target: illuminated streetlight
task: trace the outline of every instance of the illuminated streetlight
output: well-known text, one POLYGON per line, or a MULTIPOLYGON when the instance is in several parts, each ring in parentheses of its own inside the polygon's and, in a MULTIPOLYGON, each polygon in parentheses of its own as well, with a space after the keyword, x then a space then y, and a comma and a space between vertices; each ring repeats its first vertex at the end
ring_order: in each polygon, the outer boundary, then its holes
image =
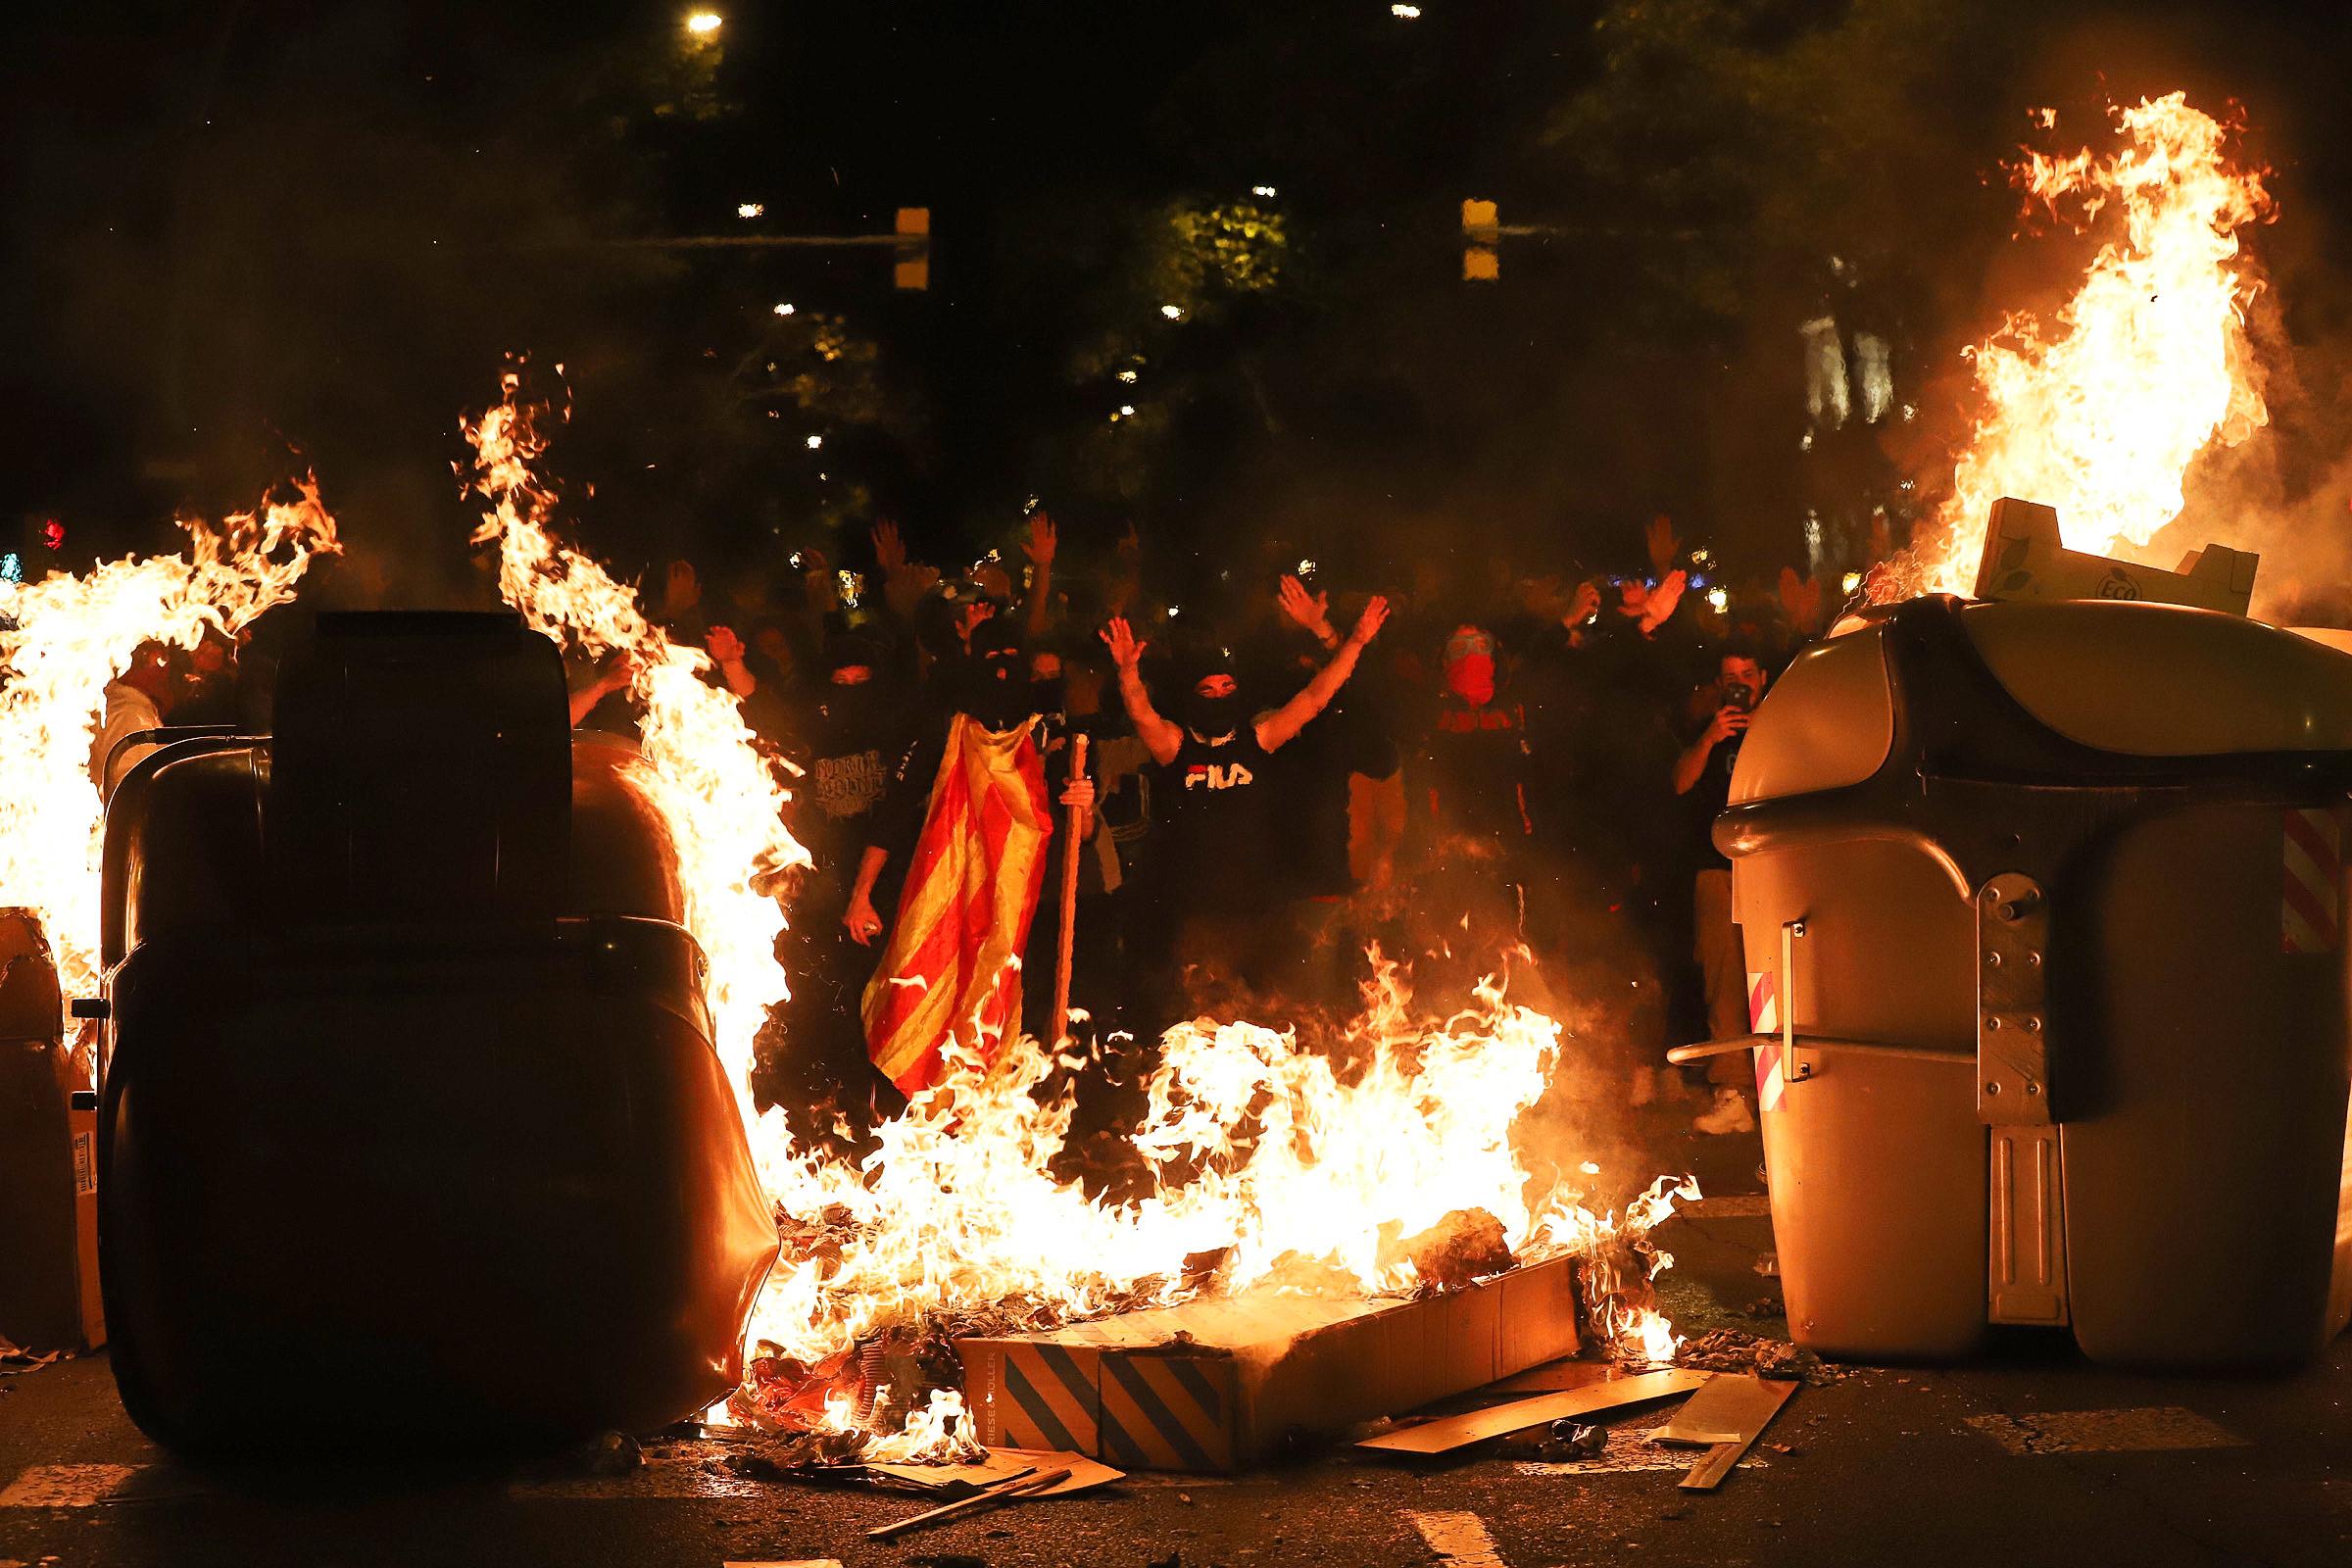
POLYGON ((1131 369, 1123 369, 1116 372, 1116 379, 1122 383, 1133 384, 1139 379, 1137 370, 1131 369))
POLYGON ((1122 416, 1133 417, 1136 412, 1134 406, 1130 405, 1121 405, 1118 412, 1122 416))
POLYGON ((763 215, 764 209, 763 204, 752 202, 738 204, 736 211, 740 219, 749 220, 756 219, 763 215))
POLYGON ((806 443, 808 449, 815 450, 822 448, 823 440, 822 434, 810 434, 806 439, 806 443))
POLYGON ((1185 314, 1183 308, 1174 304, 1163 304, 1160 308, 1160 313, 1163 317, 1171 321, 1181 319, 1185 314))
POLYGON ((1275 186, 1262 184, 1252 186, 1252 194, 1262 198, 1274 198, 1277 193, 1275 186))
POLYGON ((1417 20, 1422 16, 1421 8, 1416 4, 1396 3, 1390 6, 1392 16, 1399 20, 1417 20))
POLYGON ((778 303, 773 308, 773 314, 780 318, 789 318, 795 314, 795 306, 790 303, 778 303))
POLYGON ((698 11, 690 14, 685 18, 683 25, 688 33, 698 39, 709 39, 717 33, 723 24, 723 19, 719 14, 710 11, 698 11))

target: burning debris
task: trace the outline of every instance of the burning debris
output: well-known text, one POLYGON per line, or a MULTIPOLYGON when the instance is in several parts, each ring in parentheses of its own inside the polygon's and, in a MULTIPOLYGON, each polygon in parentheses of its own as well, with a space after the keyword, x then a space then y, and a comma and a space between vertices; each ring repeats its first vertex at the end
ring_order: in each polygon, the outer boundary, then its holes
POLYGON ((2019 312, 1970 354, 1985 408, 1956 467, 1950 492, 1910 551, 1873 571, 1866 587, 1873 602, 1889 603, 1925 592, 1970 592, 1993 503, 2008 495, 2056 509, 2069 549, 2126 557, 2183 512, 2185 472, 2202 452, 2242 442, 2268 420, 2259 372, 2245 330, 2245 313, 2262 283, 2240 250, 2239 230, 2273 216, 2262 172, 2234 168, 2228 153, 2232 127, 2192 107, 2178 92, 2115 111, 2126 145, 2104 158, 2086 148, 2065 158, 2032 152, 2012 171, 2028 206, 2108 235, 2075 291, 2048 323, 2019 312))
POLYGON ((60 986, 68 997, 98 992, 103 803, 90 764, 109 686, 144 642, 191 649, 209 633, 235 635, 270 609, 289 600, 315 557, 339 552, 336 527, 308 475, 254 509, 220 520, 182 519, 189 543, 185 554, 107 562, 81 577, 57 571, 30 583, 0 577, 0 755, 8 758, 9 787, 0 797, 0 883, 8 904, 34 908, 57 961, 60 986))
POLYGON ((499 544, 501 591, 534 627, 593 659, 622 658, 645 715, 645 784, 678 834, 687 922, 709 956, 721 1052, 734 1078, 786 1249, 752 1315, 756 1348, 727 1414, 764 1434, 804 1434, 812 1452, 873 1443, 898 1455, 950 1456, 970 1440, 944 1348, 964 1336, 1038 1329, 1275 1283, 1349 1298, 1406 1298, 1469 1284, 1521 1263, 1575 1254, 1590 1257, 1597 1332, 1652 1360, 1671 1359, 1674 1338, 1649 1303, 1647 1279, 1668 1261, 1639 1239, 1695 1186, 1660 1181, 1617 1219, 1562 1185, 1539 1191, 1511 1132, 1563 1063, 1562 1026, 1485 984, 1464 1010, 1446 1019, 1418 1013, 1397 966, 1378 960, 1363 1013, 1330 1055, 1255 1024, 1193 1022, 1168 1033, 1132 1144, 1153 1177, 1150 1197, 1112 1205, 1054 1174, 1075 1104, 1056 1054, 1032 1039, 1005 1046, 993 1062, 951 1041, 945 1076, 874 1134, 872 1152, 854 1163, 796 1146, 779 1111, 753 1117, 748 1083, 754 1035, 786 987, 773 952, 782 921, 771 879, 805 858, 782 824, 786 798, 730 701, 702 678, 710 661, 644 620, 631 588, 552 535, 560 494, 540 471, 556 413, 526 397, 518 368, 503 376, 501 403, 464 427, 476 452, 469 483, 490 506, 476 539, 499 544), (912 1409, 882 1395, 875 1356, 902 1368, 891 1387, 925 1399, 912 1409))

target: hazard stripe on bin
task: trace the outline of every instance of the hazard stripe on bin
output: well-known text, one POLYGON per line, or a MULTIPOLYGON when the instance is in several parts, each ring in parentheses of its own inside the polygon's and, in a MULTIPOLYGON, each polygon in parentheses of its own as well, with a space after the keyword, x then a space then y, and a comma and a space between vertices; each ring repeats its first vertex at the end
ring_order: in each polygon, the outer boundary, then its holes
POLYGON ((2281 950, 2288 955, 2328 953, 2336 950, 2341 926, 2340 888, 2343 867, 2340 820, 2332 808, 2289 809, 2282 812, 2281 950))
MULTIPOLYGON (((1782 1042, 1775 1040, 1757 1046, 1753 1052, 1758 1104, 1760 1109, 1769 1111, 1784 1108, 1786 1081, 1782 1042)), ((1748 975, 1748 991, 1751 1030, 1758 1035, 1772 1034, 1780 1028, 1779 1004, 1774 973, 1748 975)))

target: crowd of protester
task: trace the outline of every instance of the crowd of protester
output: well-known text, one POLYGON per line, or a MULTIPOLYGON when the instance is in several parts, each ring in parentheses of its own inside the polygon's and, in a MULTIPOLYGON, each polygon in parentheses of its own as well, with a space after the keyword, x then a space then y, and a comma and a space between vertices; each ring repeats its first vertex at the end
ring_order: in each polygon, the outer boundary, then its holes
MULTIPOLYGON (((1046 1028, 1061 927, 1061 856, 1076 854, 1072 1035, 1105 1066, 1093 1112, 1114 1115, 1162 1029, 1200 1013, 1276 1023, 1350 1004, 1373 947, 1411 963, 1429 995, 1455 995, 1524 953, 1511 983, 1586 995, 1611 990, 1634 1101, 1680 1100, 1707 1132, 1748 1127, 1744 1054, 1718 1057, 1713 1086, 1663 1065, 1669 1045, 1747 1032, 1745 968, 1732 922, 1728 863, 1710 842, 1748 717, 1772 678, 1825 623, 1828 596, 1786 569, 1777 587, 1714 582, 1659 517, 1614 570, 1517 571, 1508 562, 1425 560, 1378 592, 1326 588, 1310 561, 1192 574, 1192 603, 1150 581, 1133 532, 1072 573, 1053 520, 1038 514, 1011 552, 952 572, 911 561, 896 527, 874 527, 870 574, 803 552, 786 568, 709 583, 689 561, 667 562, 647 580, 645 610, 674 640, 702 648, 793 792, 792 829, 812 857, 792 892, 784 958, 794 990, 764 1044, 761 1090, 820 1134, 894 1110, 897 1093, 871 1062, 863 999, 886 945, 956 714, 994 735, 1026 732, 1042 755, 1054 819, 1019 971, 1025 1028, 1046 1028), (1071 741, 1087 738, 1083 776, 1070 776, 1071 741)), ((147 647, 113 688, 92 766, 103 787, 133 760, 118 743, 155 724, 232 720, 235 649, 214 639, 191 659, 147 647)), ((632 730, 627 667, 574 665, 570 716, 581 727, 632 730)))
MULTIPOLYGON (((1072 995, 1077 1035, 1129 1090, 1160 1030, 1200 1013, 1276 1023, 1351 1003, 1371 947, 1412 963, 1429 995, 1458 995, 1523 949, 1553 987, 1631 992, 1617 1011, 1633 1098, 1681 1100, 1708 1131, 1745 1128, 1744 1055, 1720 1058, 1713 1086, 1663 1065, 1667 1046, 1747 1031, 1745 973, 1730 912, 1728 864, 1710 841, 1748 716, 1772 676, 1824 625, 1825 594, 1793 573, 1735 592, 1693 567, 1663 517, 1629 547, 1622 570, 1521 573, 1494 563, 1426 563, 1382 592, 1334 592, 1305 561, 1192 574, 1193 603, 1149 580, 1133 533, 1073 573, 1052 519, 1037 515, 1014 550, 951 573, 910 561, 895 527, 873 530, 871 582, 808 553, 786 573, 707 590, 688 563, 669 564, 650 606, 677 637, 706 646, 753 728, 791 767, 796 830, 813 859, 795 893, 786 958, 795 993, 774 1035, 765 1092, 796 1109, 847 1110, 853 1124, 894 1107, 893 1091, 873 1069, 860 1003, 889 938, 954 713, 995 732, 1031 725, 1058 817, 1023 958, 1024 1027, 1046 1027, 1060 925, 1060 856, 1078 855, 1072 995), (1068 745, 1089 738, 1084 780, 1068 783, 1068 745)), ((584 723, 629 723, 613 675, 584 675, 574 707, 584 723)))

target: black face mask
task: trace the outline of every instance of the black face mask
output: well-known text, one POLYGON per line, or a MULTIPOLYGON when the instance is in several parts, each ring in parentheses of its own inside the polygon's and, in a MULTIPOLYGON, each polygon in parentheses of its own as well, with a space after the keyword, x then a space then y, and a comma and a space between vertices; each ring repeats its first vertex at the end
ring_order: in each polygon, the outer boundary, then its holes
POLYGON ((1192 732, 1205 739, 1219 739, 1238 731, 1242 701, 1238 693, 1219 697, 1209 697, 1194 692, 1185 697, 1183 707, 1184 722, 1192 732))
POLYGON ((968 686, 958 707, 993 731, 1010 728, 1033 714, 1030 683, 1018 677, 1019 659, 1015 653, 987 654, 973 661, 969 668, 968 686))

